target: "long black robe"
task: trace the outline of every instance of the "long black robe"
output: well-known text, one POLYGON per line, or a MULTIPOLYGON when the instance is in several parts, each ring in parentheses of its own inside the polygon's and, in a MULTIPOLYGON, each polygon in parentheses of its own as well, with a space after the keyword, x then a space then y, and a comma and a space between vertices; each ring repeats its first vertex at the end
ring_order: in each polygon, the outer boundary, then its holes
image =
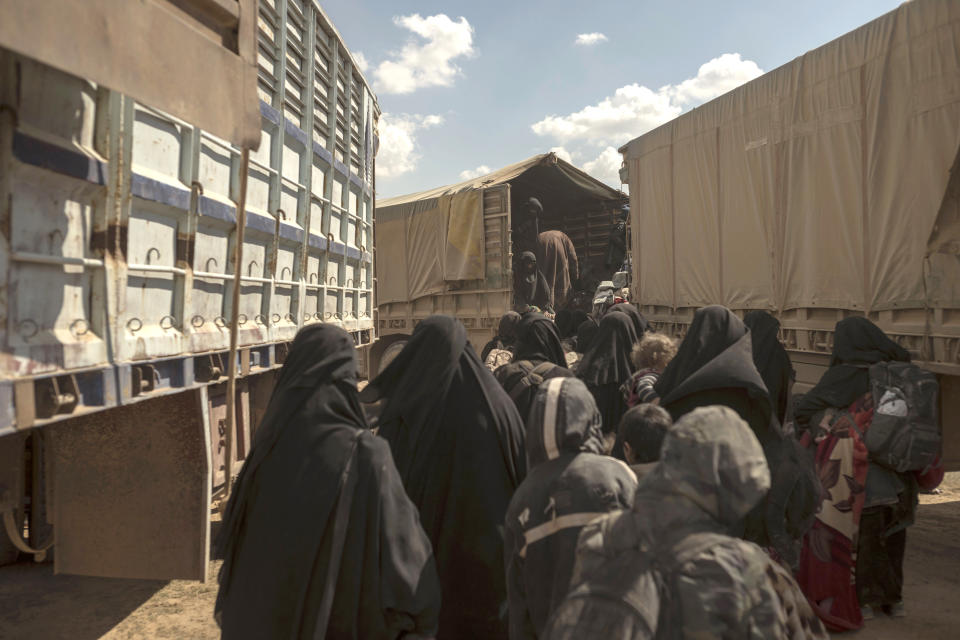
POLYGON ((771 489, 765 501, 748 515, 743 536, 763 546, 774 546, 781 555, 794 555, 794 536, 786 530, 788 520, 795 522, 805 521, 807 512, 815 509, 817 488, 813 486, 812 475, 807 473, 810 462, 801 459, 793 443, 784 437, 772 408, 768 392, 753 360, 751 335, 741 320, 723 306, 708 306, 697 312, 676 355, 660 376, 655 388, 661 399, 661 406, 670 413, 675 422, 695 408, 713 405, 722 405, 733 409, 749 424, 764 450, 770 470, 772 481, 771 489))
POLYGON ((440 609, 440 587, 428 538, 420 526, 415 507, 406 496, 387 444, 368 430, 356 393, 355 348, 348 333, 329 325, 316 324, 299 331, 279 376, 271 400, 227 509, 217 547, 224 560, 215 610, 224 638, 313 638, 330 559, 340 476, 353 450, 356 480, 326 638, 394 638, 405 632, 431 635, 436 628, 440 609))
POLYGON ((623 302, 611 306, 607 312, 617 311, 625 314, 630 317, 633 324, 636 335, 637 341, 641 340, 648 328, 648 322, 636 307, 629 303, 623 302))
POLYGON ((438 638, 497 638, 506 636, 506 592, 503 562, 503 520, 511 496, 525 476, 524 426, 515 406, 469 345, 464 327, 455 318, 434 315, 419 324, 402 352, 360 395, 365 402, 386 398, 379 434, 389 442, 406 491, 419 510, 421 521, 433 545, 443 592, 438 638))
POLYGON ((589 317, 577 326, 576 339, 576 352, 583 354, 590 350, 596 338, 599 328, 597 321, 593 317, 589 317))
POLYGON ((527 306, 535 306, 542 310, 552 309, 554 302, 553 291, 543 273, 537 265, 536 257, 532 251, 527 251, 520 254, 514 277, 514 294, 517 306, 522 309, 527 306), (532 273, 527 273, 527 267, 532 264, 534 268, 532 273))
POLYGON ((615 432, 623 415, 628 408, 619 387, 632 375, 634 369, 630 356, 633 345, 638 341, 632 318, 622 312, 609 312, 601 319, 597 333, 589 349, 584 355, 577 368, 577 377, 585 382, 593 395, 603 420, 602 430, 605 434, 615 432))
POLYGON ((778 337, 780 322, 770 314, 764 311, 751 311, 744 316, 744 323, 751 333, 753 360, 767 389, 774 414, 782 426, 785 422, 788 407, 791 383, 795 378, 795 373, 788 355, 778 337))

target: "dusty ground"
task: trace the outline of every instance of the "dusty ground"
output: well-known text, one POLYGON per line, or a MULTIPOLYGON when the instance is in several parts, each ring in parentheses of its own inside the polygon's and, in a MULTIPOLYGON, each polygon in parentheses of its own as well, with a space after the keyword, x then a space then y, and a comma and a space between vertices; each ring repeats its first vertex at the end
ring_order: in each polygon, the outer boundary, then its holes
MULTIPOLYGON (((19 564, 0 568, 0 638, 21 640, 69 638, 73 640, 154 638, 161 639, 212 639, 220 637, 211 616, 217 587, 215 578, 220 563, 211 562, 211 582, 116 580, 68 576, 53 576, 51 565, 19 564)), ((917 524, 908 532, 905 596, 909 617, 902 619, 878 618, 850 637, 881 640, 926 640, 960 637, 960 546, 956 540, 960 528, 960 476, 959 472, 948 475, 941 495, 922 495, 917 524)))

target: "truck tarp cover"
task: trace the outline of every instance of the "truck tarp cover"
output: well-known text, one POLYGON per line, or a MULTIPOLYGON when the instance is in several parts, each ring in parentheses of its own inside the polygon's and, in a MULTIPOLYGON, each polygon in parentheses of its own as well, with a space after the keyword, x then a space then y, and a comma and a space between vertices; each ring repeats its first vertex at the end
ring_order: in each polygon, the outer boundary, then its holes
POLYGON ((948 187, 960 143, 960 3, 955 0, 915 0, 624 145, 634 216, 635 276, 643 305, 694 307, 718 302, 733 308, 788 309, 810 307, 880 310, 907 307, 960 307, 960 227, 955 186, 948 187))
POLYGON ((546 167, 550 170, 534 172, 538 189, 557 201, 593 198, 617 202, 621 194, 552 154, 541 154, 486 175, 450 186, 384 200, 376 204, 376 228, 378 303, 405 301, 444 292, 448 281, 477 280, 485 277, 482 189, 517 180, 535 168, 546 167))

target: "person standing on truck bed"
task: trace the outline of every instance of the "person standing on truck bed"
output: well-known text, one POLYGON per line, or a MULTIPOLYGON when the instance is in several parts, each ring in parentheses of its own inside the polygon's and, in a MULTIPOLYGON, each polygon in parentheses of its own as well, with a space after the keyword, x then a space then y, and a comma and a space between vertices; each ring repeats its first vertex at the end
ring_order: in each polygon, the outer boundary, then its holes
POLYGON ((539 219, 543 212, 543 207, 538 198, 531 197, 514 211, 515 222, 512 237, 513 252, 516 256, 525 251, 536 252, 540 230, 539 219))
POLYGON ((265 415, 227 507, 217 545, 223 562, 215 611, 224 638, 368 638, 390 640, 400 637, 431 637, 436 630, 440 612, 440 586, 429 539, 421 527, 415 507, 407 496, 386 442, 370 433, 357 397, 355 344, 348 333, 331 325, 316 323, 300 330, 281 370, 265 415))
POLYGON ((548 230, 540 233, 537 240, 537 249, 536 253, 539 267, 551 288, 555 309, 565 309, 573 291, 573 284, 579 279, 579 270, 577 254, 573 243, 566 234, 558 230, 548 230))
POLYGON ((609 235, 607 257, 606 255, 605 266, 611 274, 620 271, 626 258, 626 249, 627 245, 626 232, 626 221, 629 214, 629 205, 623 205, 622 209, 617 215, 609 235))
POLYGON ((407 493, 419 511, 421 522, 432 542, 443 595, 437 639, 503 638, 507 635, 503 524, 510 498, 525 476, 524 426, 515 406, 469 344, 464 326, 455 318, 439 315, 420 321, 400 355, 360 395, 364 402, 387 400, 380 418, 380 435, 389 442, 407 493))

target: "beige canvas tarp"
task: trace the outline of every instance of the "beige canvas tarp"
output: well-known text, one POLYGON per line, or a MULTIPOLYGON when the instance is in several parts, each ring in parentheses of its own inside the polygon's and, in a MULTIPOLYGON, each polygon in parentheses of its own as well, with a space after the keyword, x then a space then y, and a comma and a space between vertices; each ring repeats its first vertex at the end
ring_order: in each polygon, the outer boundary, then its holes
POLYGON ((621 149, 629 166, 635 248, 634 273, 642 303, 677 308, 719 303, 735 308, 789 309, 809 306, 879 311, 907 307, 960 307, 957 259, 956 203, 945 194, 960 144, 960 3, 953 0, 916 0, 630 142, 621 149))
POLYGON ((378 304, 411 300, 445 291, 447 282, 485 279, 483 200, 483 189, 531 176, 554 196, 574 198, 592 197, 613 202, 619 201, 622 194, 552 154, 537 155, 483 176, 456 184, 380 201, 376 204, 377 294, 378 304), (549 168, 549 173, 542 173, 545 167, 549 168))

